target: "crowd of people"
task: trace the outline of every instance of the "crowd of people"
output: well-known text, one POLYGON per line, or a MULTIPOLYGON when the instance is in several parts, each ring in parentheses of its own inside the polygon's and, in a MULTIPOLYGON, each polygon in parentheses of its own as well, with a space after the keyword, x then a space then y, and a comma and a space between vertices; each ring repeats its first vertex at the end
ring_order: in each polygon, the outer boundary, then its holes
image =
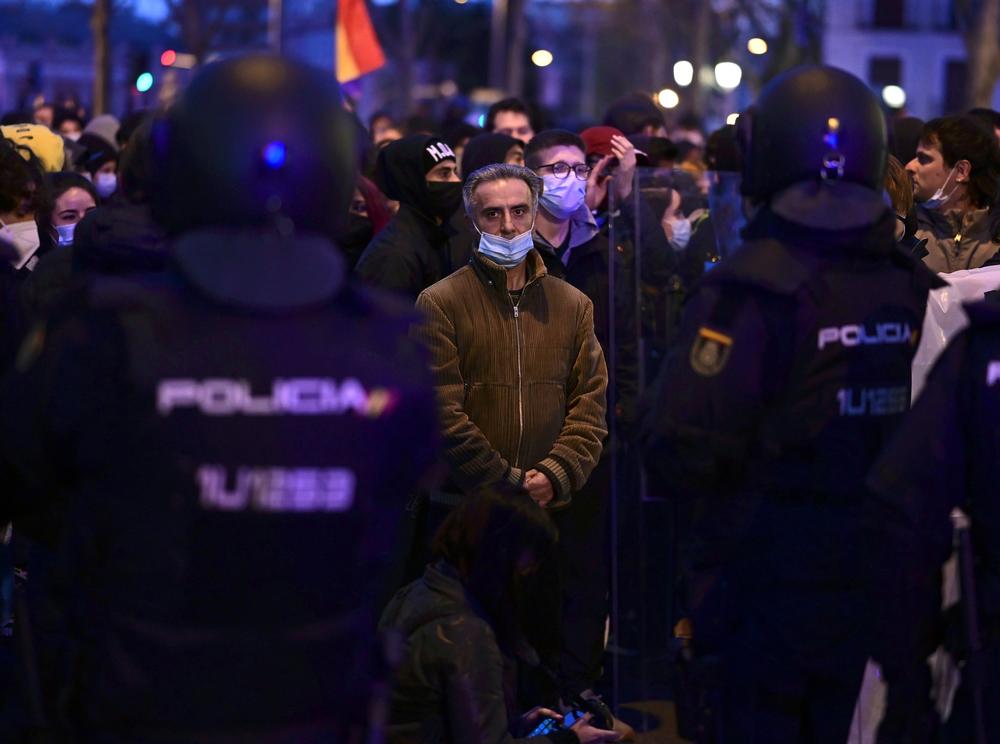
POLYGON ((845 742, 867 659, 880 662, 891 690, 880 741, 971 741, 976 725, 1000 737, 1000 593, 990 486, 997 457, 988 390, 997 381, 994 307, 969 309, 974 328, 951 345, 909 417, 911 366, 929 294, 948 273, 1000 264, 1000 113, 981 109, 931 120, 887 117, 867 87, 842 71, 809 67, 778 78, 740 119, 705 136, 689 118, 670 130, 650 96, 629 94, 583 131, 541 127, 531 107, 512 97, 493 104, 480 127, 374 114, 363 126, 326 74, 282 59, 250 56, 206 67, 169 109, 93 118, 46 104, 4 116, 0 135, 0 522, 7 524, 4 605, 8 644, 2 725, 12 741, 47 733, 84 741, 341 742, 384 728, 390 742, 623 741, 637 736, 601 699, 611 568, 609 507, 616 480, 637 489, 643 457, 654 489, 684 506, 676 639, 664 638, 693 687, 674 690, 684 732, 700 742, 845 742), (982 639, 948 724, 933 724, 925 659, 943 640, 938 573, 947 556, 953 505, 972 516, 982 639))

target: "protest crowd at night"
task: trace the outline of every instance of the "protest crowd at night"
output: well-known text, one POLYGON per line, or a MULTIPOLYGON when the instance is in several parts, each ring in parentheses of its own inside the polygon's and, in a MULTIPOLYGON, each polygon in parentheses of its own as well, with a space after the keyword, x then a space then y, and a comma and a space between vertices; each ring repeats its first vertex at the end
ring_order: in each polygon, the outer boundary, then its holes
MULTIPOLYGON (((374 98, 369 80, 392 56, 363 1, 333 3, 335 63, 322 66, 287 53, 289 45, 214 54, 163 52, 161 66, 179 73, 154 101, 141 74, 121 111, 85 91, 51 92, 35 69, 15 99, 0 89, 0 341, 0 741, 211 744, 605 742, 979 744, 1000 740, 1000 111, 972 104, 918 118, 894 97, 903 90, 820 61, 787 64, 742 89, 722 62, 706 109, 685 108, 674 90, 619 89, 587 115, 563 112, 514 86, 444 106, 374 98)), ((95 35, 112 4, 93 3, 95 35)))

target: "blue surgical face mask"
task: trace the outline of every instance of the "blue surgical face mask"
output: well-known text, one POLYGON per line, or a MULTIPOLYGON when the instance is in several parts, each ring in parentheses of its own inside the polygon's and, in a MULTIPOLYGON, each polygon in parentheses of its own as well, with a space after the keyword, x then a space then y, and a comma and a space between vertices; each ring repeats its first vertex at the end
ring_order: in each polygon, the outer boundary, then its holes
POLYGON ((522 262, 533 247, 533 225, 528 231, 508 239, 495 235, 480 232, 479 252, 501 266, 507 269, 516 267, 522 262))
POLYGON ((113 173, 97 173, 94 182, 95 187, 100 197, 105 199, 111 196, 117 188, 117 176, 113 173))
POLYGON ((673 232, 673 237, 670 241, 675 250, 682 251, 686 249, 691 239, 692 231, 690 220, 686 218, 675 218, 669 221, 673 232))
POLYGON ((63 246, 73 245, 75 228, 77 223, 71 223, 71 224, 55 226, 58 234, 58 245, 63 246))
POLYGON ((586 193, 586 182, 577 178, 571 173, 565 178, 559 178, 553 175, 543 176, 544 188, 540 200, 540 205, 550 214, 561 221, 567 219, 580 208, 584 201, 586 193))
POLYGON ((950 199, 958 187, 957 183, 946 196, 944 190, 955 171, 955 167, 953 167, 946 178, 945 182, 936 191, 930 198, 921 203, 926 209, 937 209, 950 199))

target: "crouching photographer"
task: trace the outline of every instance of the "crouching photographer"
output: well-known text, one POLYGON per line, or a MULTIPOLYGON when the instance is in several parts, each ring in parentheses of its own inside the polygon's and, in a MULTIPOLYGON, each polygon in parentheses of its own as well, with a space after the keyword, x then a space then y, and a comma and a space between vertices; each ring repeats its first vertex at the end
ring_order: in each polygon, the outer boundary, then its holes
POLYGON ((434 559, 421 578, 400 590, 383 613, 380 629, 398 633, 405 641, 391 696, 388 732, 389 744, 455 744, 528 742, 566 744, 619 741, 619 734, 596 727, 610 723, 581 710, 563 716, 541 706, 519 716, 516 706, 516 678, 519 664, 537 665, 537 656, 525 639, 525 619, 539 591, 546 592, 545 581, 553 561, 557 532, 548 515, 523 493, 505 495, 489 492, 470 497, 454 509, 438 531, 433 544, 434 559))

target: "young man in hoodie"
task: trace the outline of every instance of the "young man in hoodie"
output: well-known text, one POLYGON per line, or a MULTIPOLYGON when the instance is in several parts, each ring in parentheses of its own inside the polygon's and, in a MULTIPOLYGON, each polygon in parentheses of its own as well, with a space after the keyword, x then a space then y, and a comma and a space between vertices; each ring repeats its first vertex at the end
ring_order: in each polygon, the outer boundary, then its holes
POLYGON ((372 285, 407 296, 414 300, 422 290, 449 275, 468 261, 471 247, 448 223, 461 204, 463 187, 458 175, 455 153, 438 136, 417 134, 392 142, 379 153, 376 171, 378 184, 387 197, 400 202, 400 209, 383 231, 378 234, 361 255, 355 270, 359 278, 372 285))
MULTIPOLYGON (((534 228, 534 245, 544 261, 549 274, 565 279, 592 301, 595 331, 609 369, 614 364, 613 390, 609 385, 607 418, 627 427, 636 394, 638 365, 635 326, 635 303, 627 300, 634 295, 634 243, 618 241, 612 254, 609 234, 599 226, 587 202, 590 198, 595 206, 603 205, 613 189, 615 206, 629 200, 636 161, 634 148, 626 138, 617 133, 607 139, 608 154, 597 159, 593 168, 587 163, 585 140, 570 131, 548 129, 536 135, 525 150, 525 164, 543 178, 544 187, 534 228), (612 356, 611 301, 615 301, 615 352, 612 356), (610 287, 610 261, 615 260, 615 291, 610 287), (612 158, 619 162, 612 176, 612 158)), ((563 589, 559 680, 565 700, 592 689, 601 675, 608 604, 609 571, 607 514, 614 474, 607 454, 615 444, 612 440, 587 482, 575 496, 574 508, 554 516, 560 531, 560 569, 565 580, 563 589)), ((664 236, 655 221, 652 232, 661 235, 661 255, 668 255, 664 236)))
POLYGON ((928 267, 940 273, 979 268, 992 260, 1000 248, 1000 224, 997 211, 993 209, 997 194, 997 180, 1000 175, 1000 153, 994 134, 973 118, 966 116, 952 116, 931 120, 924 125, 915 156, 905 167, 912 179, 918 225, 916 237, 927 241, 919 256, 928 267))

